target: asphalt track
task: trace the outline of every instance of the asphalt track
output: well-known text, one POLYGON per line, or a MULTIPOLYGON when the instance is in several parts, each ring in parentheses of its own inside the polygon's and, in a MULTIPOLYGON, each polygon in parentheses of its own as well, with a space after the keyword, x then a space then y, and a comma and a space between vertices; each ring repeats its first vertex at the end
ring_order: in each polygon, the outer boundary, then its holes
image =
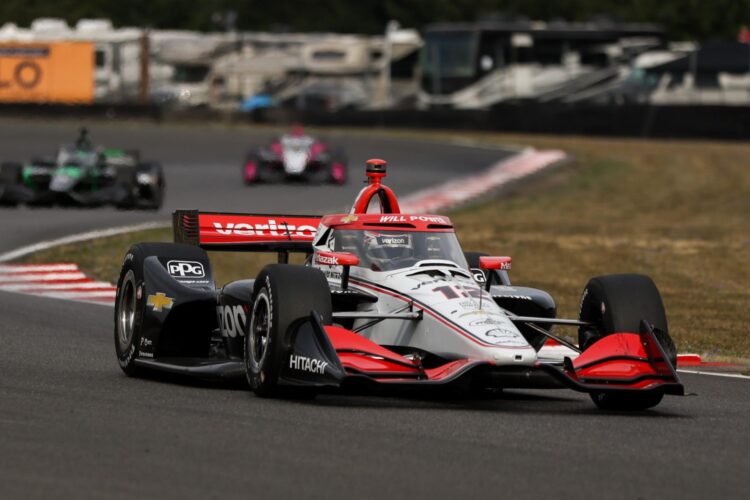
MULTIPOLYGON (((241 167, 248 149, 267 143, 274 135, 274 131, 252 132, 245 128, 159 126, 151 124, 133 123, 121 125, 101 124, 89 127, 93 142, 128 149, 140 149, 143 160, 158 160, 163 164, 167 185, 165 204, 160 212, 122 211, 113 208, 79 209, 0 208, 0 253, 29 244, 90 230, 158 219, 168 220, 172 211, 177 208, 260 213, 317 213, 323 210, 342 210, 350 205, 364 178, 364 163, 368 158, 381 157, 389 162, 388 184, 401 196, 425 187, 425 183, 435 183, 482 170, 497 160, 508 156, 509 152, 456 145, 444 142, 409 141, 376 134, 346 134, 340 131, 322 135, 335 146, 344 146, 349 159, 350 182, 345 186, 273 185, 247 187, 241 181, 241 167)), ((54 154, 58 144, 73 142, 78 134, 78 124, 23 121, 0 122, 0 161, 27 161, 30 157, 54 154)))
MULTIPOLYGON (((112 308, 0 292, 0 498, 480 498, 746 498, 749 488, 750 381, 703 376, 683 375, 688 391, 698 396, 667 398, 656 410, 634 414, 597 412, 586 396, 566 391, 507 391, 498 399, 480 400, 325 395, 311 402, 260 400, 244 390, 157 379, 129 379, 120 372, 112 352, 112 308)), ((212 129, 204 134, 190 128, 98 127, 95 137, 104 142, 143 140, 143 152, 157 151, 169 170, 169 205, 256 210, 262 200, 277 208, 321 208, 349 201, 352 189, 317 191, 299 186, 232 195, 239 168, 232 161, 242 154, 245 131, 212 129), (205 168, 213 168, 211 177, 193 186, 205 168), (179 194, 179 185, 194 191, 179 194)), ((418 180, 433 180, 439 167, 454 172, 450 164, 481 166, 497 159, 498 153, 441 145, 352 136, 350 154, 355 162, 376 154, 411 167, 398 178, 401 192, 418 187, 418 180)), ((74 231, 153 218, 153 214, 124 213, 110 210, 74 211, 0 211, 2 250, 74 231)), ((60 141, 67 132, 59 125, 22 126, 11 130, 0 124, 0 149, 21 152, 21 142, 39 145, 25 136, 41 128, 36 140, 60 141)))

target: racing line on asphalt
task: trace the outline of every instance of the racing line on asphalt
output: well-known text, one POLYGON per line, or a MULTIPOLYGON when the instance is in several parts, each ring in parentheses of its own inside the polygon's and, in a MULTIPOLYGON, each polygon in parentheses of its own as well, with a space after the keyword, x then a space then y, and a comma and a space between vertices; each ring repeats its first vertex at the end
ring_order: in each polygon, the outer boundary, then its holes
MULTIPOLYGON (((746 427, 750 409, 750 384, 738 378, 683 375, 686 388, 698 397, 670 398, 655 410, 632 415, 596 411, 586 396, 566 391, 508 391, 491 400, 471 400, 323 395, 313 402, 264 400, 235 389, 145 379, 131 380, 121 373, 113 356, 111 309, 43 297, 0 292, 0 478, 3 498, 225 498, 329 498, 342 495, 363 498, 453 498, 478 497, 583 499, 588 498, 744 498, 750 488, 750 435, 746 427)), ((91 230, 157 220, 167 222, 169 212, 180 207, 251 212, 298 212, 348 204, 356 187, 311 189, 297 185, 253 190, 237 183, 241 159, 249 143, 263 138, 243 130, 122 124, 90 127, 95 141, 141 150, 165 164, 167 179, 167 207, 160 213, 125 213, 114 210, 0 210, 0 252, 91 230)), ((357 168, 369 157, 384 156, 391 164, 388 177, 398 195, 423 190, 424 179, 459 177, 454 172, 480 172, 503 152, 404 139, 333 135, 350 145, 350 166, 357 168)), ((80 124, 0 123, 0 156, 12 160, 64 141, 80 124)))

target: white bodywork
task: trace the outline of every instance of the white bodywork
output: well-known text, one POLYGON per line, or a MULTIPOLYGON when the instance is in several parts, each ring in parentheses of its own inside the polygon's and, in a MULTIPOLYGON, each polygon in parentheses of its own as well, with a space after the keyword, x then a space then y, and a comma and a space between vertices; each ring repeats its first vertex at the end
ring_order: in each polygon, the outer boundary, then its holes
POLYGON ((307 136, 296 137, 294 136, 283 136, 281 140, 282 154, 282 159, 285 173, 295 175, 303 173, 307 166, 310 155, 310 148, 315 141, 311 137, 307 136))
MULTIPOLYGON (((388 346, 411 346, 448 359, 460 359, 465 358, 488 361, 503 365, 533 366, 537 360, 537 353, 491 296, 475 280, 471 272, 450 261, 442 260, 423 260, 407 268, 380 272, 360 267, 351 267, 348 288, 378 297, 377 302, 360 304, 358 311, 383 314, 403 313, 409 311, 413 300, 413 311, 423 311, 422 320, 387 319, 358 331, 361 335, 378 344, 388 346)), ((312 265, 322 270, 333 289, 341 287, 342 266, 327 266, 318 264, 314 256, 312 265)), ((370 323, 372 319, 357 319, 354 324, 354 331, 370 323)), ((325 245, 315 246, 315 251, 331 251, 325 245)))

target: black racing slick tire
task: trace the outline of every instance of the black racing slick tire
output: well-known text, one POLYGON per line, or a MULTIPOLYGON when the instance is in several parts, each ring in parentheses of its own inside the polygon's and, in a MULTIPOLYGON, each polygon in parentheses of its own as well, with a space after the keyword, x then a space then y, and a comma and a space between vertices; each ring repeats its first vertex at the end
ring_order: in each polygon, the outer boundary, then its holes
POLYGON ((121 191, 118 199, 114 203, 117 208, 122 209, 134 209, 137 205, 137 196, 138 192, 137 179, 137 172, 135 168, 129 167, 121 167, 117 169, 115 182, 121 191))
POLYGON ((138 174, 148 174, 151 178, 155 180, 155 184, 145 185, 138 184, 139 202, 140 207, 149 210, 159 210, 163 203, 165 190, 166 186, 164 173, 161 164, 152 162, 141 164, 138 168, 138 174))
MULTIPOLYGON (((669 335, 666 315, 661 296, 653 280, 649 276, 634 274, 621 274, 595 277, 591 279, 584 289, 580 305, 579 319, 593 325, 579 327, 579 347, 583 351, 605 336, 614 333, 631 332, 636 333, 640 331, 640 324, 643 319, 651 324, 657 339, 665 352, 673 367, 676 367, 677 357, 676 346, 669 335)), ((657 405, 664 395, 660 392, 614 392, 591 393, 592 400, 599 408, 615 410, 643 410, 657 405)))
POLYGON ((280 373, 291 349, 291 338, 292 328, 296 323, 309 317, 312 310, 320 314, 323 324, 332 324, 332 309, 330 289, 322 272, 317 269, 303 266, 283 264, 272 264, 263 268, 255 281, 250 319, 245 336, 244 358, 247 380, 252 390, 260 397, 280 397, 287 396, 300 397, 299 390, 293 391, 278 384, 280 373))
POLYGON ((11 206, 15 206, 19 203, 11 197, 3 196, 6 191, 22 183, 22 178, 23 166, 17 163, 7 162, 0 165, 0 205, 11 206))
POLYGON ((114 315, 114 338, 115 350, 120 367, 128 376, 137 376, 142 374, 142 369, 134 363, 138 357, 141 343, 144 315, 147 299, 144 289, 144 261, 151 256, 168 256, 176 259, 195 260, 208 260, 203 249, 188 245, 168 243, 141 243, 130 246, 123 262, 117 284, 114 315))
POLYGON ((134 245, 129 250, 123 263, 117 285, 114 316, 114 338, 115 350, 119 365, 127 376, 138 376, 142 370, 135 364, 135 360, 138 356, 141 339, 141 331, 145 301, 143 295, 143 261, 145 257, 145 252, 141 245, 134 245))

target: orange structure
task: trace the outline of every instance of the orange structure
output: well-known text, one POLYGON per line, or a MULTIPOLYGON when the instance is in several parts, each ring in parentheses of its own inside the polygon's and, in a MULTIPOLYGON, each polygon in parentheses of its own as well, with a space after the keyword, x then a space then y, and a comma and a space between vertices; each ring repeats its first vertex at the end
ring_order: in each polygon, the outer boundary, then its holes
POLYGON ((94 99, 94 44, 90 42, 68 41, 59 42, 16 42, 0 43, 0 102, 66 103, 73 104, 90 104, 94 99))

